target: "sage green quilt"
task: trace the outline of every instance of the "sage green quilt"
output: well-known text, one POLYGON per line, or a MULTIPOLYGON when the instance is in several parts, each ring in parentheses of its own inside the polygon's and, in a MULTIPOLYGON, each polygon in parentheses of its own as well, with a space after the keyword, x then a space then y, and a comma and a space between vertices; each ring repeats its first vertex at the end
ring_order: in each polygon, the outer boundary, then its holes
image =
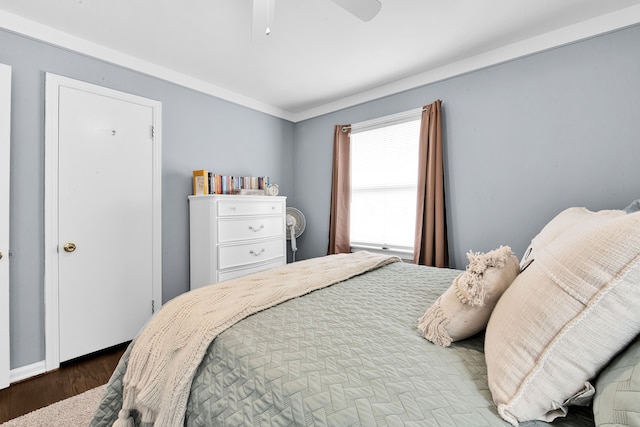
MULTIPOLYGON (((483 333, 445 348, 433 344, 421 337, 416 328, 417 320, 461 271, 394 263, 255 314, 241 321, 215 338, 200 366, 192 384, 184 426, 424 426, 455 427, 510 426, 498 416, 488 388, 483 350, 483 333)), ((122 383, 128 356, 127 350, 114 373, 90 426, 112 426, 121 407, 122 383)), ((591 408, 574 407, 568 416, 553 423, 533 422, 520 424, 525 427, 551 425, 567 427, 594 426, 591 408)))

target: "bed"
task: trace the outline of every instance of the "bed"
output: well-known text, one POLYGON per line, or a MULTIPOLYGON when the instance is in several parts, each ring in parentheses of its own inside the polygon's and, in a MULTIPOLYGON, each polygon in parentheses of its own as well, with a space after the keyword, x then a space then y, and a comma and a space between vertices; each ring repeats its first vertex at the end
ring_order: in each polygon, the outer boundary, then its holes
MULTIPOLYGON (((390 262, 353 277, 284 301, 245 317, 222 331, 210 342, 190 382, 183 422, 184 426, 319 426, 506 426, 519 424, 506 421, 494 402, 488 380, 484 330, 468 338, 456 340, 447 346, 437 345, 424 338, 417 328, 418 319, 451 287, 455 279, 466 271, 421 266, 400 262, 390 262)), ((123 405, 123 383, 132 349, 137 344, 135 339, 118 364, 90 426, 111 426, 117 421, 123 405)), ((640 326, 636 323, 637 330, 608 356, 605 370, 610 369, 601 387, 615 394, 621 380, 618 374, 640 362, 640 347, 637 336, 640 326)), ((588 398, 581 406, 570 406, 568 414, 550 423, 538 420, 519 422, 524 426, 595 426, 593 405, 588 398)), ((600 412, 615 399, 604 395, 595 401, 600 412)), ((133 409, 126 425, 142 425, 140 413, 133 409)), ((625 416, 621 422, 606 425, 636 425, 625 416)), ((632 406, 640 407, 640 400, 632 400, 632 406)))

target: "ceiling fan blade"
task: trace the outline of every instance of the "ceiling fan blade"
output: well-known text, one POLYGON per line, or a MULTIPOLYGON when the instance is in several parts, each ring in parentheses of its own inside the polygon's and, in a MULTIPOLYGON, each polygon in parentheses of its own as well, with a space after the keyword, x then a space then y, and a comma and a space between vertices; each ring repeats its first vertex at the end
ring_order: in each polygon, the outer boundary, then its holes
POLYGON ((379 0, 331 0, 363 21, 368 22, 376 16, 381 9, 382 5, 379 0))

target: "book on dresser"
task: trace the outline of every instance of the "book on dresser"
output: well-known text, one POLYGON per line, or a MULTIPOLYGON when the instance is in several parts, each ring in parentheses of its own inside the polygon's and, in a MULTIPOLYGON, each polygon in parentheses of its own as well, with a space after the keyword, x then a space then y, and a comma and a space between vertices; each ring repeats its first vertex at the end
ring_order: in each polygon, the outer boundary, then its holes
POLYGON ((286 264, 286 197, 278 196, 225 195, 189 196, 190 244, 190 288, 194 289, 204 286, 239 277, 286 264))

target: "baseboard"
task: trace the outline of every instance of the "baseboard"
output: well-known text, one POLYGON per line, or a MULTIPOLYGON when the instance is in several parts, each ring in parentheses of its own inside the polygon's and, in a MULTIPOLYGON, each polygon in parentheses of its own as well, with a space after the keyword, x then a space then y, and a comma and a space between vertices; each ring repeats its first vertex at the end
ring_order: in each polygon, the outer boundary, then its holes
POLYGON ((44 360, 39 362, 38 362, 18 368, 10 370, 10 383, 14 383, 20 381, 42 374, 46 372, 46 365, 44 360))

